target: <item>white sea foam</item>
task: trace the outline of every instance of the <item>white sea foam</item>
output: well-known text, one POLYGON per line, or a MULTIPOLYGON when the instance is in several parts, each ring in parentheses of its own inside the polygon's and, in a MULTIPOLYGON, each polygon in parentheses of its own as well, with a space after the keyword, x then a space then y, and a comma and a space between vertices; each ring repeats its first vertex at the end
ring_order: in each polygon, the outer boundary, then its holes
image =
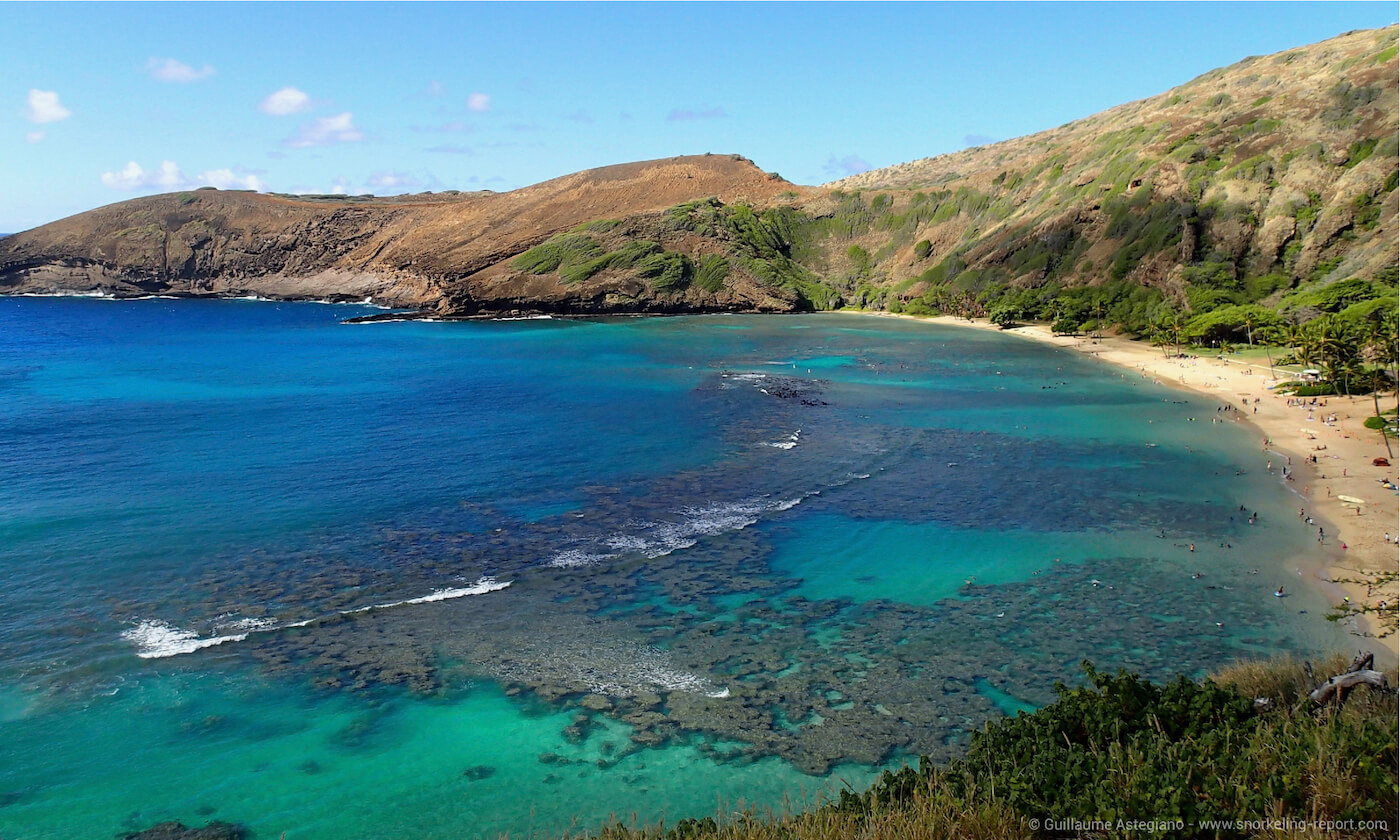
POLYGON ((158 620, 146 620, 122 633, 124 638, 136 645, 138 657, 145 659, 162 658, 193 652, 197 650, 230 642, 238 642, 247 638, 247 633, 201 638, 193 631, 174 627, 158 620))
POLYGON ((744 373, 731 373, 727 372, 721 374, 721 388, 730 389, 744 383, 755 385, 767 378, 767 374, 754 372, 744 373))
POLYGON ((588 545, 561 550, 545 561, 545 565, 556 568, 575 568, 591 566, 628 554, 640 555, 648 559, 654 559, 694 546, 700 538, 741 530, 758 522, 764 513, 786 511, 801 503, 808 494, 790 499, 759 498, 733 503, 721 503, 683 508, 677 512, 684 518, 670 522, 647 521, 634 524, 635 531, 615 534, 592 543, 599 548, 590 549, 588 545))
POLYGON ((554 554, 546 563, 547 566, 558 568, 572 568, 596 565, 608 559, 615 558, 617 554, 606 554, 590 552, 578 549, 568 549, 554 554))
MULTIPOLYGON (((205 648, 231 642, 241 642, 250 635, 307 626, 322 619, 314 618, 282 624, 264 618, 244 618, 216 625, 221 628, 235 629, 239 632, 201 638, 195 631, 175 627, 159 620, 144 620, 122 633, 122 637, 136 646, 139 658, 162 658, 190 653, 205 648)), ((470 586, 438 589, 426 595, 415 598, 339 611, 334 615, 349 615, 404 606, 423 604, 498 591, 510 586, 512 581, 498 582, 493 578, 484 576, 470 586)))
POLYGON ((378 606, 375 609, 435 602, 468 596, 485 594, 505 589, 511 585, 512 581, 498 582, 492 577, 481 577, 473 586, 454 588, 447 588, 439 589, 427 595, 412 599, 378 606))
POLYGON ((17 296, 24 297, 39 297, 43 298, 56 297, 71 297, 101 299, 116 300, 116 296, 110 293, 96 290, 89 291, 59 290, 54 292, 37 292, 23 293, 17 296))
POLYGON ((622 534, 612 536, 605 541, 608 546, 620 552, 626 551, 645 552, 650 546, 647 540, 641 537, 633 535, 622 534))
POLYGON ((780 449, 789 450, 796 447, 799 441, 801 430, 798 429, 784 440, 776 442, 766 442, 761 445, 780 449))

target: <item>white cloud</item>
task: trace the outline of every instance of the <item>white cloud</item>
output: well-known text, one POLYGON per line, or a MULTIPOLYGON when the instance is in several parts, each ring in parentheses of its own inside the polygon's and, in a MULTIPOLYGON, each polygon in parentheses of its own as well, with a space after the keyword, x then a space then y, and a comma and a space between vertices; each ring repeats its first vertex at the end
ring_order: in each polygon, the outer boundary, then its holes
POLYGON ((130 161, 119 172, 106 172, 101 175, 102 184, 110 188, 130 191, 153 188, 168 190, 192 188, 202 186, 213 186, 223 189, 244 189, 263 190, 265 185, 258 176, 247 172, 240 167, 232 169, 226 168, 205 171, 192 178, 185 175, 174 161, 165 160, 154 171, 148 171, 135 161, 130 161))
POLYGON ((307 94, 293 87, 284 87, 265 98, 258 106, 263 112, 271 115, 284 116, 300 112, 310 108, 311 100, 307 94))
POLYGON ((489 110, 491 97, 485 93, 477 92, 473 92, 467 98, 466 105, 469 110, 475 112, 484 112, 489 110))
POLYGON ((318 118, 313 122, 302 125, 297 134, 283 141, 283 145, 295 148, 322 146, 343 142, 357 142, 363 139, 363 132, 353 124, 353 117, 351 111, 330 117, 318 118))
POLYGON ((165 160, 156 171, 147 171, 135 161, 130 161, 120 172, 107 172, 102 174, 101 179, 105 186, 115 189, 133 190, 148 187, 157 187, 172 188, 181 184, 184 178, 177 165, 173 161, 165 160))
POLYGON ((173 58, 164 59, 152 57, 147 61, 147 70, 156 79, 163 82, 182 83, 192 83, 215 74, 214 68, 210 65, 206 64, 198 70, 173 58))
POLYGON ((72 112, 60 104, 59 97, 56 92, 30 89, 28 93, 28 110, 27 117, 29 121, 38 124, 43 124, 61 121, 71 116, 72 112))
POLYGON ((257 175, 245 173, 227 168, 204 171, 193 180, 200 185, 213 186, 222 189, 249 189, 260 191, 265 190, 265 185, 257 175))
POLYGON ((374 173, 366 182, 373 189, 389 189, 418 186, 421 182, 407 174, 389 170, 374 173))
POLYGON ((40 142, 45 138, 46 134, 44 131, 33 131, 26 133, 25 138, 27 143, 34 144, 40 142))
POLYGON ((347 193, 348 181, 345 177, 337 177, 334 181, 330 194, 339 195, 343 195, 347 193))

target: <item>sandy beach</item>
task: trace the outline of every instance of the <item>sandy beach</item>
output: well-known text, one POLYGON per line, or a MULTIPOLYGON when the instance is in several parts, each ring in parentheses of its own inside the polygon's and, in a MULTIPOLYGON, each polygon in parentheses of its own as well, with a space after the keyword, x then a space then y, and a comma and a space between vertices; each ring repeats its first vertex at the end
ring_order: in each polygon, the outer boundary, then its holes
MULTIPOLYGON (((1260 443, 1259 469, 1269 469, 1303 498, 1303 509, 1325 530, 1326 562, 1319 568, 1290 568, 1309 584, 1321 588, 1334 605, 1346 598, 1353 604, 1393 610, 1400 595, 1395 581, 1378 588, 1365 583, 1378 571, 1396 571, 1400 548, 1400 497, 1381 483, 1381 478, 1397 484, 1396 458, 1389 455, 1379 432, 1363 427, 1364 420, 1375 413, 1371 396, 1317 398, 1317 405, 1289 405, 1290 397, 1271 388, 1289 377, 1280 369, 1276 380, 1267 366, 1211 357, 1167 358, 1163 351, 1144 342, 1119 337, 1057 336, 1045 325, 1025 325, 1003 330, 987 321, 944 316, 924 318, 883 313, 855 313, 907 318, 941 324, 993 330, 1075 350, 1164 385, 1184 388, 1240 409, 1227 414, 1256 428, 1260 443), (1393 466, 1372 466, 1377 457, 1386 458, 1393 466), (1291 478, 1282 477, 1285 466, 1291 478)), ((1358 648, 1372 649, 1380 659, 1393 666, 1400 658, 1395 632, 1384 635, 1387 622, 1368 612, 1352 620, 1358 648)), ((1381 401, 1382 409, 1394 399, 1388 396, 1381 401)))

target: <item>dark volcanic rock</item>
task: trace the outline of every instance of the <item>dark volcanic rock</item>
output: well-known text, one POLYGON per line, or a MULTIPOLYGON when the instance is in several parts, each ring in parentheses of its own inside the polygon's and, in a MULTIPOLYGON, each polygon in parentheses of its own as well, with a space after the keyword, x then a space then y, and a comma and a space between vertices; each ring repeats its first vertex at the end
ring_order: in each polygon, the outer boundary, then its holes
POLYGON ((190 828, 177 821, 167 821, 142 831, 124 835, 125 840, 245 840, 251 836, 248 829, 240 825, 219 821, 212 822, 201 828, 190 828))

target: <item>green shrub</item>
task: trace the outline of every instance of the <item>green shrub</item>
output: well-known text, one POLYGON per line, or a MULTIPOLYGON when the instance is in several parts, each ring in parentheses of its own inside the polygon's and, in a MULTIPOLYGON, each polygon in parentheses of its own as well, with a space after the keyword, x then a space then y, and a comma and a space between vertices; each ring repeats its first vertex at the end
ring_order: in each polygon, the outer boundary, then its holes
MULTIPOLYGON (((1058 700, 1045 708, 996 721, 974 735, 967 755, 940 771, 924 759, 918 768, 886 773, 865 793, 844 792, 827 809, 872 816, 900 809, 935 788, 961 804, 964 812, 994 806, 1033 820, 1117 821, 1126 820, 1180 821, 1185 825, 1168 833, 1177 837, 1222 837, 1199 823, 1206 820, 1257 820, 1269 816, 1295 819, 1382 820, 1391 826, 1397 806, 1396 765, 1398 736, 1394 692, 1357 693, 1343 710, 1312 713, 1304 696, 1310 683, 1264 675, 1279 695, 1274 711, 1260 712, 1244 691, 1209 680, 1194 683, 1183 678, 1158 686, 1129 673, 1103 674, 1084 662, 1089 685, 1080 689, 1057 685, 1058 700)), ((1107 836, 1138 836, 1134 831, 1110 830, 1107 836)))
POLYGON ((1307 286, 1283 298, 1279 307, 1285 310, 1307 308, 1311 308, 1326 312, 1339 312, 1355 304, 1381 296, 1371 282, 1360 278, 1350 278, 1322 286, 1314 285, 1307 286))
POLYGON ((1367 138, 1362 140, 1354 141, 1349 147, 1347 160, 1342 164, 1343 168, 1350 168, 1354 167, 1371 156, 1378 143, 1378 138, 1367 138))
POLYGON ((916 259, 923 260, 927 258, 931 253, 932 249, 932 245, 929 240, 925 239, 916 243, 914 250, 916 259))
POLYGON ((730 271, 730 265, 728 259, 722 255, 716 254, 709 254, 701 258, 695 272, 693 283, 705 291, 713 293, 721 289, 730 271))
POLYGON ((676 292, 684 290, 690 283, 693 272, 693 265, 687 257, 681 253, 668 251, 648 256, 638 262, 636 268, 638 275, 649 279, 651 287, 655 292, 676 292))
POLYGON ((512 261, 512 265, 519 270, 534 274, 543 274, 558 270, 563 265, 584 262, 602 254, 602 249, 589 235, 578 233, 570 233, 555 237, 527 250, 512 261))
POLYGON ((1256 337, 1261 329, 1275 328, 1283 325, 1283 320, 1273 311, 1256 304, 1225 306, 1196 316, 1186 324, 1184 333, 1193 342, 1214 345, 1224 342, 1245 343, 1256 337))
POLYGON ((1335 386, 1329 383, 1315 383, 1311 384, 1303 384, 1291 389, 1294 394, 1301 397, 1322 396, 1331 396, 1337 393, 1335 386))

